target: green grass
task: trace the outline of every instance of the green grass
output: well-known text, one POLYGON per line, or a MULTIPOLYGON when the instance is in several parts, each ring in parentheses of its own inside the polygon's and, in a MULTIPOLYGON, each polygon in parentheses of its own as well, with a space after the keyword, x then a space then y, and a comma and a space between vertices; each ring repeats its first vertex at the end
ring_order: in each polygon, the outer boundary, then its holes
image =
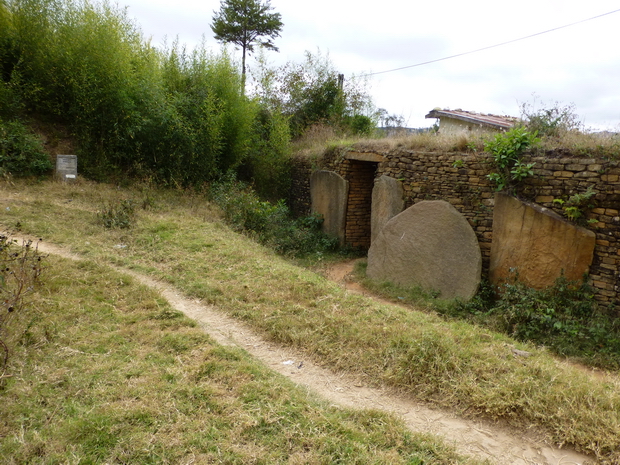
POLYGON ((509 335, 518 340, 545 347, 557 356, 594 369, 617 373, 620 366, 620 323, 615 314, 597 306, 592 288, 585 283, 571 282, 561 277, 549 288, 538 290, 527 287, 514 276, 501 286, 502 291, 498 296, 491 285, 483 281, 477 295, 470 301, 451 301, 439 299, 433 294, 418 288, 404 288, 393 283, 372 281, 366 277, 367 260, 359 260, 354 271, 355 279, 374 294, 395 303, 440 314, 447 318, 467 321, 478 326, 509 335))
POLYGON ((176 312, 154 291, 137 284, 131 278, 88 260, 75 262, 49 256, 42 286, 29 297, 30 305, 16 330, 22 335, 12 354, 7 377, 0 381, 0 454, 3 464, 103 463, 160 464, 194 463, 257 464, 299 463, 308 464, 346 463, 457 464, 473 463, 429 436, 409 433, 394 416, 372 411, 357 411, 330 406, 249 357, 243 350, 216 345, 193 321, 176 312))
MULTIPOLYGON (((177 192, 148 191, 154 207, 139 211, 131 230, 107 230, 97 222, 97 207, 111 197, 133 198, 139 205, 143 190, 125 191, 108 186, 85 183, 66 186, 54 183, 2 186, 0 208, 11 207, 1 221, 8 226, 19 223, 23 233, 43 236, 99 263, 111 263, 138 270, 169 282, 187 294, 218 306, 221 310, 251 325, 269 339, 298 348, 317 362, 364 377, 368 383, 395 387, 412 397, 456 410, 462 414, 503 420, 521 428, 534 428, 551 441, 562 444, 572 444, 581 450, 597 454, 602 463, 618 463, 620 446, 620 379, 614 374, 601 378, 556 359, 547 352, 464 322, 446 321, 435 314, 378 303, 361 296, 351 294, 309 270, 297 267, 219 223, 217 210, 196 196, 185 196, 177 192), (529 358, 516 357, 511 350, 515 347, 532 353, 529 358)), ((177 341, 168 341, 168 345, 184 345, 177 341)))

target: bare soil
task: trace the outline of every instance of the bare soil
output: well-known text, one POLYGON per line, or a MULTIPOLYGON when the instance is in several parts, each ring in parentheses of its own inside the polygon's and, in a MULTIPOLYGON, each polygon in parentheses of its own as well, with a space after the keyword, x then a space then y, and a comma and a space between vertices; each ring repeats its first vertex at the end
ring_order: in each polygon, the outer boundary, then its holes
MULTIPOLYGON (((212 306, 204 304, 200 301, 187 298, 171 286, 130 270, 116 269, 133 277, 140 282, 159 291, 173 307, 198 322, 203 329, 220 344, 240 347, 272 369, 291 379, 297 384, 321 396, 335 405, 351 408, 383 410, 400 416, 411 431, 436 434, 455 446, 458 451, 500 465, 567 465, 591 463, 595 462, 594 458, 566 449, 559 449, 545 443, 531 431, 519 431, 501 424, 461 418, 449 411, 432 408, 386 389, 371 388, 349 375, 332 371, 309 360, 302 354, 288 347, 277 345, 264 339, 249 327, 227 316, 212 306)), ((327 273, 330 279, 340 283, 351 291, 368 294, 360 285, 349 279, 355 261, 351 261, 330 267, 327 273)), ((39 242, 39 251, 78 260, 80 257, 52 244, 39 242)))

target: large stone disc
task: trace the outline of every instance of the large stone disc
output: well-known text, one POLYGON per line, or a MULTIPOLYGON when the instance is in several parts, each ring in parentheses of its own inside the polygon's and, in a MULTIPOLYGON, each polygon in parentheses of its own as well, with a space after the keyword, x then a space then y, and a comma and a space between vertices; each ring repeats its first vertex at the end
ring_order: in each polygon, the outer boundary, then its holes
POLYGON ((451 205, 444 201, 422 201, 410 207, 388 221, 372 244, 368 256, 367 276, 376 281, 389 281, 404 287, 419 286, 425 290, 438 292, 443 299, 459 298, 467 300, 474 296, 480 284, 482 261, 481 252, 476 235, 466 218, 451 205))

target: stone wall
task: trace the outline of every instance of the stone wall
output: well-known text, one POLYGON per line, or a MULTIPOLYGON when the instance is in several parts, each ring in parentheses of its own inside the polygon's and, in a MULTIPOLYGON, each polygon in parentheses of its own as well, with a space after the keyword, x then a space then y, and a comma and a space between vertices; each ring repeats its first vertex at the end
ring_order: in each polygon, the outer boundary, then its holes
POLYGON ((596 234, 596 243, 593 263, 590 269, 590 279, 598 292, 597 298, 604 302, 615 302, 616 308, 620 309, 620 165, 617 160, 599 160, 592 158, 555 157, 532 157, 530 162, 536 162, 535 169, 536 178, 526 180, 519 193, 531 199, 542 206, 550 208, 562 213, 561 208, 552 201, 556 198, 565 198, 572 194, 585 192, 590 185, 597 193, 593 198, 595 207, 586 215, 589 219, 596 222, 587 226, 596 234))
POLYGON ((292 212, 298 216, 305 216, 311 213, 310 179, 315 167, 307 160, 303 158, 294 158, 291 169, 292 188, 290 189, 287 203, 292 212))
MULTIPOLYGON (((493 210, 495 189, 487 178, 490 168, 485 153, 428 152, 400 149, 385 152, 357 150, 340 151, 336 149, 326 153, 319 165, 324 169, 333 170, 353 183, 355 178, 365 176, 357 171, 365 166, 367 170, 374 170, 374 178, 385 175, 402 181, 406 208, 422 200, 446 200, 466 217, 476 233, 482 251, 483 261, 483 276, 488 274, 493 228, 493 210)), ((561 206, 552 201, 559 198, 567 199, 572 194, 584 192, 590 185, 597 193, 594 199, 595 207, 588 214, 588 218, 595 222, 586 226, 596 233, 597 238, 593 263, 590 269, 591 282, 597 290, 597 299, 620 310, 620 168, 618 161, 550 154, 525 159, 529 162, 535 162, 534 177, 526 179, 516 192, 517 196, 537 203, 562 214, 561 206)), ((300 178, 294 180, 293 193, 294 198, 302 198, 303 182, 300 178)), ((357 204, 350 201, 348 215, 352 215, 356 209, 369 209, 364 201, 357 204)), ((303 213, 309 208, 299 201, 296 212, 303 213)), ((307 164, 303 169, 298 167, 297 174, 312 170, 307 164)), ((363 229, 362 225, 351 223, 351 227, 363 229)), ((361 241, 358 236, 352 236, 350 240, 361 241)), ((368 185, 366 190, 371 193, 372 185, 368 185)), ((357 218, 362 218, 361 211, 357 218)))

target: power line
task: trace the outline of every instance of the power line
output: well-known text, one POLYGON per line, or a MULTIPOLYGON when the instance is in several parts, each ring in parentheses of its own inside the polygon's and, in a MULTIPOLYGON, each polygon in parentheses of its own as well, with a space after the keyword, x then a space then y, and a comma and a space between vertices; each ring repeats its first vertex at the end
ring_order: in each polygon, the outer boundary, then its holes
POLYGON ((421 66, 471 54, 490 49, 502 46, 534 37, 566 28, 582 23, 603 17, 615 13, 620 12, 620 8, 609 12, 568 24, 551 29, 529 35, 515 39, 496 44, 473 50, 445 57, 428 61, 389 70, 365 74, 358 77, 365 77, 388 73, 421 66))

